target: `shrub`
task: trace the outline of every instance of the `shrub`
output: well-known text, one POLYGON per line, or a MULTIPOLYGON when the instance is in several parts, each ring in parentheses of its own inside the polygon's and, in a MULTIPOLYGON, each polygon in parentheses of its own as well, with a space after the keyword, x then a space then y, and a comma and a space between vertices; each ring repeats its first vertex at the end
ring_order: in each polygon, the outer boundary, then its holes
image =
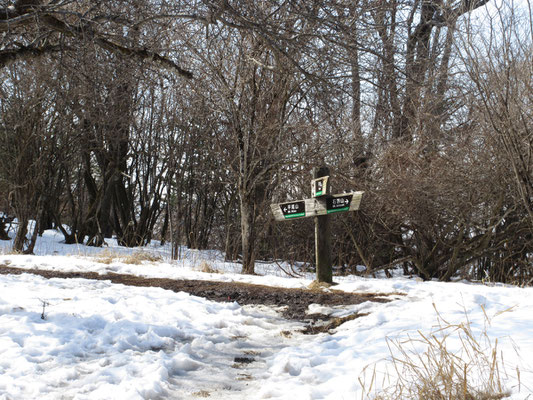
MULTIPOLYGON (((368 384, 364 378, 360 380, 363 390, 363 397, 378 400, 492 400, 507 398, 511 393, 503 386, 506 375, 503 369, 503 355, 499 354, 497 339, 491 341, 485 329, 476 336, 469 321, 453 324, 447 322, 438 314, 438 329, 428 335, 419 331, 418 336, 405 339, 388 340, 394 374, 386 373, 383 380, 383 389, 374 389, 378 378, 375 365, 368 384), (450 349, 449 342, 459 339, 460 347, 456 352, 450 349), (420 352, 421 347, 426 350, 420 352)), ((517 378, 521 377, 517 368, 517 378)), ((490 322, 485 313, 486 322, 490 322)))

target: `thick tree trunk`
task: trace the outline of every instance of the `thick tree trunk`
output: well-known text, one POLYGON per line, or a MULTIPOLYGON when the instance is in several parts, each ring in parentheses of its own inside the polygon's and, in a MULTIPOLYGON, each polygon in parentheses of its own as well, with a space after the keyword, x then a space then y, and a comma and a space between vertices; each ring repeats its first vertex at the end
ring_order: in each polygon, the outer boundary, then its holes
POLYGON ((34 254, 34 250, 38 234, 39 234, 40 228, 40 222, 39 222, 41 218, 37 218, 35 221, 34 227, 29 241, 28 244, 27 248, 23 250, 24 255, 25 254, 34 254))
POLYGON ((166 236, 168 231, 169 225, 169 215, 170 215, 168 202, 165 206, 165 212, 163 224, 161 231, 160 238, 160 243, 162 247, 166 242, 166 236))
POLYGON ((16 237, 15 237, 12 250, 17 253, 22 253, 24 250, 24 246, 27 239, 26 235, 28 231, 27 227, 28 227, 29 218, 24 215, 17 215, 18 223, 18 227, 16 237))
POLYGON ((225 236, 225 245, 224 249, 225 257, 225 261, 234 261, 238 259, 240 238, 238 234, 238 231, 234 225, 233 221, 227 221, 225 227, 226 231, 225 236))
POLYGON ((241 204, 241 225, 242 247, 243 258, 242 261, 242 273, 247 274, 255 274, 255 205, 252 199, 241 193, 240 206, 241 204))
POLYGON ((4 217, 0 217, 0 240, 10 240, 9 236, 6 230, 6 218, 4 217))

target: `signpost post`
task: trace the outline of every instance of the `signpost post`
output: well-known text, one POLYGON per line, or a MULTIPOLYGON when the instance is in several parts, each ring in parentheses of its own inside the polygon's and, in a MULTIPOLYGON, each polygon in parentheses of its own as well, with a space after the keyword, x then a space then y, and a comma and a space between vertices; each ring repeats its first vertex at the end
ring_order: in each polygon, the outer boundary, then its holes
POLYGON ((276 220, 280 221, 284 221, 292 219, 311 217, 315 217, 315 244, 316 278, 318 282, 332 283, 331 246, 331 235, 329 221, 329 214, 350 211, 355 211, 359 209, 360 204, 363 192, 350 192, 330 195, 329 169, 326 167, 321 167, 313 169, 313 178, 311 182, 311 198, 283 203, 272 204, 271 209, 276 220))
MULTIPOLYGON (((331 242, 331 233, 328 213, 324 215, 317 215, 315 218, 315 242, 316 280, 319 282, 332 283, 331 242)), ((325 167, 321 167, 313 169, 313 174, 315 185, 315 189, 322 189, 315 192, 313 197, 318 198, 319 202, 321 198, 325 198, 329 194, 327 190, 327 183, 329 175, 329 168, 325 167), (318 185, 322 182, 321 178, 325 178, 325 185, 318 185)))

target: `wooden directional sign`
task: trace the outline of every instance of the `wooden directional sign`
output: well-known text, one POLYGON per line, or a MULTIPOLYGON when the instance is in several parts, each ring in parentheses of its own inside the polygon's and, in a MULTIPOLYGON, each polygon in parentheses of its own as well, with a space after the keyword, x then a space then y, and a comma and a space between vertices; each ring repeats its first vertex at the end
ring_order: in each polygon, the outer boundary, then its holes
POLYGON ((360 205, 362 196, 364 192, 350 192, 339 194, 331 195, 324 198, 314 198, 285 203, 272 204, 271 209, 276 220, 281 221, 291 219, 317 216, 340 212, 353 211, 358 210, 360 205))

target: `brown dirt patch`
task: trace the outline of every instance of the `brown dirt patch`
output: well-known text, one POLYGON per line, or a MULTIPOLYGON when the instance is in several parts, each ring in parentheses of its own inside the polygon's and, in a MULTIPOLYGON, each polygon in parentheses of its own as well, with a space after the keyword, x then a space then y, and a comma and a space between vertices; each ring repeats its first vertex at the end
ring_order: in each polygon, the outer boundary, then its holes
POLYGON ((331 306, 359 304, 368 301, 384 303, 391 300, 386 298, 387 294, 355 294, 332 290, 326 291, 299 289, 290 289, 233 282, 228 282, 193 280, 180 280, 156 278, 146 278, 130 275, 110 273, 104 275, 100 275, 94 272, 66 272, 16 268, 5 266, 0 266, 0 274, 20 274, 27 273, 41 276, 48 279, 53 278, 80 278, 98 280, 107 280, 117 284, 142 287, 158 287, 176 292, 182 292, 220 302, 237 302, 241 305, 262 305, 286 307, 282 314, 285 318, 302 321, 330 319, 320 315, 309 316, 306 312, 310 304, 318 304, 331 306))

